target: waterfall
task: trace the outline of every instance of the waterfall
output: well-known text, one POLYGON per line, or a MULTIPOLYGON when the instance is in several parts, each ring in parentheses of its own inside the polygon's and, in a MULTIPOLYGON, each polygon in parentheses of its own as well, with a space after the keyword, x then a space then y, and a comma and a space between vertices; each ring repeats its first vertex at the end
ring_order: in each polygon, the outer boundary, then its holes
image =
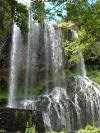
POLYGON ((56 87, 48 94, 44 95, 44 94, 37 97, 35 100, 31 101, 22 102, 21 104, 21 108, 29 109, 34 110, 41 110, 43 117, 44 123, 47 130, 49 129, 50 130, 59 131, 64 128, 67 128, 69 132, 74 132, 78 129, 83 127, 87 125, 88 124, 86 123, 95 125, 100 126, 100 85, 99 85, 94 82, 90 80, 86 77, 80 76, 75 76, 75 77, 68 79, 68 86, 67 90, 65 89, 60 87, 56 87), (66 90, 68 93, 67 95, 66 90), (69 99, 68 97, 69 95, 69 99))
MULTIPOLYGON (((77 72, 78 72, 83 76, 87 76, 87 74, 85 64, 84 57, 82 51, 79 51, 78 54, 80 60, 78 64, 77 62, 77 72)), ((72 38, 74 39, 78 39, 78 35, 76 31, 75 30, 71 30, 72 32, 72 38)))
POLYGON ((59 76, 63 76, 63 59, 62 54, 61 39, 61 32, 59 30, 55 30, 55 27, 54 26, 50 24, 49 27, 50 41, 51 45, 50 43, 51 49, 51 56, 53 68, 53 70, 55 85, 53 86, 57 86, 55 87, 60 86, 61 86, 60 80, 58 78, 59 76))
POLYGON ((84 58, 82 52, 79 52, 80 61, 79 64, 77 64, 78 70, 79 70, 79 68, 81 69, 81 74, 82 76, 87 76, 86 67, 85 67, 85 61, 84 61, 84 58), (78 66, 79 65, 79 66, 78 66))
MULTIPOLYGON (((67 91, 65 91, 62 87, 66 88, 65 77, 64 70, 63 59, 62 42, 62 34, 61 30, 57 27, 51 24, 47 24, 46 22, 44 29, 44 37, 45 49, 46 67, 46 81, 48 81, 49 77, 49 68, 52 72, 53 83, 54 90, 51 95, 51 98, 47 92, 45 98, 46 96, 49 102, 50 102, 48 106, 48 110, 47 111, 42 113, 43 114, 43 118, 46 128, 50 128, 48 129, 51 130, 55 127, 52 123, 53 123, 51 119, 51 110, 53 105, 54 111, 55 111, 57 116, 56 116, 58 120, 62 122, 60 123, 63 123, 63 126, 66 127, 66 124, 69 130, 71 130, 70 114, 68 108, 66 109, 65 105, 67 106, 65 102, 63 106, 60 102, 60 98, 61 100, 62 95, 64 95, 66 100, 68 99, 67 91), (68 111, 67 113, 66 111, 67 109, 68 111), (66 117, 67 119, 64 118, 66 117), (51 65, 50 63, 51 61, 51 65), (65 113, 66 112, 66 116, 65 113)), ((48 93, 48 83, 47 84, 46 89, 48 93)), ((57 128, 59 124, 56 123, 57 128)))
POLYGON ((20 52, 19 54, 20 50, 20 47, 22 43, 22 39, 21 32, 19 28, 15 23, 13 27, 12 43, 11 52, 10 67, 10 71, 9 86, 9 90, 8 103, 8 107, 14 107, 15 105, 16 92, 17 86, 17 80, 18 74, 20 67, 19 69, 20 61, 20 52))
MULTIPOLYGON (((51 70, 52 75, 54 82, 54 87, 66 87, 65 80, 64 68, 63 61, 63 57, 62 42, 62 33, 60 29, 58 27, 51 24, 49 24, 45 23, 44 30, 44 36, 45 50, 46 66, 46 81, 48 81, 49 77, 49 70, 51 70)), ((46 86, 47 88, 48 91, 48 86, 46 86)))
POLYGON ((57 27, 51 24, 47 25, 49 26, 49 35, 50 39, 49 37, 51 52, 51 56, 52 66, 52 70, 54 81, 55 82, 54 87, 61 86, 66 87, 65 83, 64 79, 65 81, 64 67, 63 62, 63 58, 62 43, 62 34, 61 30, 57 27))
MULTIPOLYGON (((76 88, 80 88, 79 94, 82 94, 83 95, 83 99, 85 99, 85 107, 86 105, 85 109, 83 105, 83 108, 86 112, 87 115, 89 119, 86 121, 90 121, 88 122, 95 126, 97 123, 97 127, 99 123, 100 126, 100 85, 99 85, 92 81, 87 77, 76 76, 75 78, 76 82, 76 88)), ((82 106, 84 103, 80 104, 78 104, 78 108, 81 108, 82 108, 82 106)), ((80 100, 81 96, 81 95, 78 96, 80 100)), ((83 114, 79 113, 81 116, 82 118, 82 115, 83 114)), ((80 110, 83 112, 85 111, 82 111, 82 109, 80 110)))
POLYGON ((39 41, 39 23, 35 21, 33 21, 32 17, 32 13, 30 9, 29 11, 29 15, 28 26, 29 30, 28 35, 28 45, 27 52, 26 67, 26 73, 25 88, 25 99, 29 97, 27 96, 32 96, 34 85, 34 69, 36 64, 37 52, 36 54, 37 50, 37 45, 39 41))
MULTIPOLYGON (((66 128, 70 131, 74 131, 80 128, 85 126, 87 123, 91 124, 91 123, 95 124, 95 119, 99 124, 100 116, 100 86, 90 80, 86 76, 86 70, 85 65, 84 58, 81 51, 79 52, 80 61, 77 67, 78 71, 80 68, 82 76, 73 77, 66 79, 64 72, 63 52, 62 47, 62 34, 61 29, 54 25, 45 23, 42 31, 40 25, 37 21, 33 21, 32 14, 31 10, 29 10, 29 14, 28 27, 29 28, 28 35, 27 47, 26 51, 27 55, 27 58, 23 59, 26 63, 25 70, 25 82, 24 98, 17 101, 16 97, 16 93, 18 89, 18 81, 19 69, 20 71, 24 68, 21 68, 21 56, 20 51, 22 42, 22 38, 20 30, 15 23, 13 28, 12 43, 11 55, 10 68, 9 91, 8 107, 14 107, 22 109, 35 110, 39 110, 41 111, 46 129, 52 130, 59 131, 64 128, 66 128), (46 87, 46 94, 44 92, 37 96, 33 96, 35 80, 36 76, 38 77, 38 73, 40 72, 40 68, 43 73, 42 78, 45 78, 46 83, 43 87, 44 91, 46 87), (52 76, 50 86, 49 83, 49 77, 52 76), (43 35, 42 42, 40 35, 43 35), (38 61, 43 62, 43 64, 39 63, 38 61), (40 57, 43 55, 44 58, 40 57), (67 82, 67 87, 66 85, 67 82)), ((77 33, 73 31, 74 37, 77 38, 77 33)))
POLYGON ((20 29, 16 26, 18 25, 14 24, 13 31, 12 41, 11 58, 10 70, 9 87, 9 92, 8 107, 14 107, 22 109, 34 110, 38 110, 41 111, 46 129, 50 130, 59 131, 64 128, 67 128, 69 132, 71 132, 83 127, 88 123, 91 124, 91 123, 95 125, 95 121, 98 123, 100 123, 100 87, 99 85, 93 82, 86 77, 86 71, 85 67, 84 58, 80 50, 79 54, 80 58, 80 62, 78 68, 79 69, 81 69, 82 76, 70 77, 72 78, 67 79, 65 78, 64 71, 63 59, 62 40, 62 33, 60 29, 58 29, 58 27, 51 24, 44 24, 44 28, 42 31, 40 24, 32 19, 32 14, 30 9, 29 11, 29 16, 28 27, 29 27, 27 47, 26 51, 27 53, 27 58, 23 59, 26 61, 25 72, 25 83, 24 98, 17 101, 16 97, 16 93, 18 90, 18 79, 19 71, 22 70, 21 67, 21 56, 20 51, 22 43, 22 39, 20 29), (34 90, 35 78, 37 76, 35 72, 37 69, 38 73, 40 69, 40 63, 38 68, 37 63, 41 57, 41 53, 42 51, 44 55, 41 62, 45 61, 45 65, 44 63, 42 67, 43 76, 45 75, 46 84, 47 85, 43 86, 44 91, 46 86, 46 94, 45 92, 40 95, 34 97, 33 94, 34 90), (49 77, 52 72, 52 80, 53 81, 49 82, 49 77), (41 44, 41 41, 40 36, 43 35, 43 41, 41 44), (43 70, 45 67, 45 71, 43 70), (41 50, 39 49, 44 48, 41 50))
POLYGON ((50 55, 49 57, 50 53, 49 54, 50 50, 50 49, 48 35, 48 26, 49 25, 45 24, 44 29, 44 37, 45 51, 45 61, 46 71, 45 80, 47 84, 46 87, 46 93, 48 94, 49 89, 48 84, 49 79, 49 75, 50 61, 50 55))

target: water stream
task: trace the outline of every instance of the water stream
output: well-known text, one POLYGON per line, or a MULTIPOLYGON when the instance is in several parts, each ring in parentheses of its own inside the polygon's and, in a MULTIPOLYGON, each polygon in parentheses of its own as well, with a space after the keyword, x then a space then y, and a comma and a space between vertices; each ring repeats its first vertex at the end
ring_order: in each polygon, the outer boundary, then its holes
POLYGON ((32 96, 33 95, 34 85, 34 70, 36 63, 37 59, 36 61, 37 55, 37 46, 39 39, 39 23, 35 21, 34 22, 32 18, 32 14, 31 10, 29 10, 29 14, 28 27, 29 30, 28 35, 28 39, 27 52, 26 67, 26 75, 25 79, 26 77, 25 84, 25 99, 32 96))
MULTIPOLYGON (((66 89, 65 76, 64 72, 63 57, 62 42, 62 33, 60 29, 55 26, 54 25, 45 23, 44 30, 44 38, 45 50, 45 54, 46 62, 45 60, 46 66, 46 79, 44 79, 48 81, 49 79, 49 75, 50 75, 49 71, 51 71, 53 77, 54 83, 54 87, 60 86, 61 87, 65 87, 66 89)), ((47 85, 47 89, 48 91, 48 87, 47 85)))
MULTIPOLYGON (((20 52, 21 44, 23 44, 22 42, 22 38, 20 30, 17 26, 18 25, 14 24, 13 31, 12 40, 11 59, 10 68, 9 91, 8 106, 13 108, 16 106, 17 108, 33 110, 40 110, 42 113, 45 126, 47 129, 52 130, 61 131, 59 130, 66 127, 69 131, 76 130, 79 128, 83 127, 88 123, 96 124, 95 123, 95 121, 99 122, 100 118, 100 86, 94 82, 93 82, 86 77, 86 70, 85 65, 84 58, 81 51, 79 53, 80 61, 77 69, 81 69, 81 76, 78 76, 71 78, 67 81, 64 72, 63 52, 62 47, 62 34, 61 29, 54 25, 45 23, 43 28, 43 26, 42 25, 43 30, 41 30, 41 26, 40 25, 37 21, 33 21, 32 16, 31 10, 29 10, 29 15, 28 26, 29 30, 28 34, 27 49, 26 48, 27 58, 23 60, 27 61, 26 62, 25 71, 25 89, 23 94, 24 98, 19 101, 16 100, 16 91, 18 91, 17 83, 18 79, 19 70, 21 69, 20 52), (34 80, 36 76, 40 76, 38 74, 36 75, 35 71, 39 71, 41 66, 37 67, 38 61, 41 57, 42 56, 41 51, 46 56, 43 56, 42 61, 45 65, 45 68, 43 65, 42 71, 45 78, 46 86, 45 84, 46 90, 45 88, 46 94, 44 91, 42 94, 35 97, 33 96, 35 80, 34 80), (49 87, 49 81, 51 75, 52 77, 51 85, 49 87), (43 37, 43 42, 41 42, 40 37, 41 34, 43 37), (41 48, 40 51, 39 50, 38 52, 39 48, 41 48), (38 68, 38 70, 35 69, 38 68), (89 117, 89 119, 86 118, 89 117)), ((77 35, 75 32, 75 36, 77 35)))
POLYGON ((81 69, 80 72, 81 70, 81 75, 86 77, 87 75, 85 63, 83 55, 81 51, 79 53, 80 61, 78 65, 77 63, 77 67, 79 67, 76 69, 81 69))
POLYGON ((13 27, 12 42, 11 53, 10 66, 10 70, 9 85, 9 91, 8 106, 10 107, 14 107, 15 105, 16 91, 17 88, 18 74, 20 67, 19 69, 20 65, 20 48, 22 43, 22 39, 21 32, 19 28, 15 23, 13 27))
MULTIPOLYGON (((79 73, 83 76, 87 76, 86 68, 83 54, 81 50, 78 52, 79 59, 79 63, 78 61, 76 68, 77 73, 79 73)), ((76 31, 75 30, 71 30, 72 34, 72 38, 74 39, 78 39, 78 35, 76 31)))

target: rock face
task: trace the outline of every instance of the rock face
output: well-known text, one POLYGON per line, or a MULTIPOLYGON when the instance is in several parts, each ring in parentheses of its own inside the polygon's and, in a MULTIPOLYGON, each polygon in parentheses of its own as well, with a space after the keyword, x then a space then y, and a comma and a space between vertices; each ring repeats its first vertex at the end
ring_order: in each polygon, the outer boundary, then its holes
POLYGON ((35 126, 37 131, 39 132, 37 133, 44 133, 45 131, 44 125, 41 112, 37 111, 27 110, 23 110, 7 108, 3 107, 5 108, 0 108, 0 129, 3 129, 10 133, 12 132, 14 133, 18 131, 22 131, 20 132, 25 133, 26 128, 27 124, 27 123, 29 120, 30 119, 31 119, 35 126))
POLYGON ((9 73, 9 64, 10 56, 10 52, 11 44, 10 46, 11 42, 11 32, 10 32, 2 38, 0 38, 0 89, 2 91, 1 89, 3 89, 3 90, 8 88, 8 83, 9 75, 8 77, 9 73))
MULTIPOLYGON (((33 123, 37 124, 37 129, 39 133, 43 133, 44 132, 44 128, 43 123, 47 129, 54 130, 58 131, 65 127, 71 132, 85 126, 87 123, 92 124, 99 126, 100 124, 100 86, 97 84, 93 82, 86 77, 76 76, 77 77, 73 77, 66 80, 67 87, 65 89, 64 87, 59 85, 54 88, 53 83, 44 86, 45 89, 48 85, 50 89, 50 90, 48 94, 42 94, 32 99, 28 99, 24 100, 20 99, 16 102, 15 107, 16 108, 20 109, 19 112, 24 109, 29 110, 31 110, 31 113, 35 115, 33 111, 33 110, 38 111, 40 111, 42 115, 41 114, 39 118, 37 114, 35 118, 35 119, 38 118, 38 123, 37 121, 33 121, 33 123), (43 122, 42 120, 43 117, 43 122)), ((11 118, 12 113, 17 109, 8 109, 10 110, 3 108, 5 109, 0 109, 0 119, 1 117, 0 124, 0 128, 6 129, 6 130, 11 132, 16 131, 23 127, 22 133, 23 132, 25 131, 26 124, 27 118, 30 116, 23 116, 23 120, 22 118, 21 120, 22 112, 18 115, 17 119, 14 114, 11 118), (8 119, 5 118, 7 117, 8 119), (13 125, 12 127, 10 126, 13 125)), ((45 74, 46 68, 45 60, 46 61, 45 53, 44 38, 43 29, 44 28, 40 29, 39 40, 38 44, 36 46, 36 59, 35 70, 34 74, 37 75, 34 80, 35 84, 39 84, 40 81, 44 81, 46 76, 45 74)), ((0 51, 1 56, 0 57, 0 88, 4 88, 3 89, 7 88, 9 76, 9 63, 11 40, 11 35, 10 37, 6 43, 5 47, 3 47, 2 52, 0 51)), ((26 42, 22 41, 24 42, 21 47, 20 50, 21 58, 23 59, 21 63, 21 68, 19 74, 18 81, 19 79, 21 85, 20 86, 24 88, 22 84, 22 83, 25 84, 25 81, 24 76, 25 78, 26 61, 25 63, 27 44, 26 46, 27 40, 26 42)), ((49 60, 50 66, 49 64, 49 69, 51 69, 51 60, 49 60)), ((49 74, 47 75, 52 76, 51 71, 50 73, 48 69, 49 74)), ((69 40, 71 36, 70 34, 69 38, 69 40)), ((51 54, 50 51, 49 54, 51 54)))
MULTIPOLYGON (((39 31, 39 39, 35 47, 34 47, 36 56, 35 54, 34 56, 34 51, 32 54, 32 60, 33 60, 32 64, 34 64, 34 81, 34 86, 36 87, 38 83, 45 80, 46 76, 46 72, 48 71, 48 72, 51 78, 52 74, 52 72, 51 68, 52 68, 51 54, 50 46, 48 46, 48 50, 46 51, 49 51, 48 56, 48 62, 49 66, 48 69, 47 71, 46 69, 46 56, 47 56, 45 52, 46 48, 45 50, 44 37, 44 27, 42 26, 40 26, 39 31), (34 61, 35 59, 35 63, 34 61)), ((12 43, 12 31, 10 31, 3 39, 2 41, 0 38, 0 88, 5 89, 9 88, 8 87, 9 76, 10 66, 10 58, 12 43)), ((19 60, 21 63, 20 72, 19 70, 18 77, 18 81, 19 81, 18 85, 26 83, 25 82, 25 78, 27 62, 26 59, 27 58, 28 40, 27 41, 28 36, 26 35, 24 36, 23 37, 23 42, 24 43, 20 44, 20 50, 18 52, 20 57, 19 60)), ((67 60, 64 62, 66 66, 69 66, 69 64, 67 60)), ((58 31, 58 27, 56 25, 55 30, 58 31)), ((65 39, 67 36, 67 34, 71 34, 69 33, 66 33, 66 35, 65 39)), ((52 45, 50 44, 49 44, 47 45, 52 45)), ((49 34, 48 37, 49 39, 49 34)), ((64 32, 63 34, 65 34, 64 32)), ((33 49, 31 50, 33 51, 33 49)), ((67 58, 66 56, 65 58, 67 58)))
POLYGON ((30 113, 33 117, 33 122, 36 126, 37 131, 40 133, 44 133, 44 129, 54 130, 56 131, 60 131, 61 129, 66 127, 69 131, 69 132, 73 132, 80 128, 82 128, 88 124, 92 124, 98 126, 100 126, 100 85, 97 84, 86 77, 79 76, 75 76, 68 79, 66 79, 67 88, 57 87, 53 88, 48 94, 42 94, 33 98, 24 100, 20 99, 19 98, 15 105, 15 109, 0 108, 0 128, 2 128, 8 131, 16 131, 20 129, 24 133, 26 126, 26 122, 28 121, 30 113), (44 128, 44 124, 45 126, 45 128, 44 128))
POLYGON ((23 101, 19 103, 16 104, 21 105, 19 108, 25 108, 35 110, 40 110, 42 113, 43 118, 45 126, 48 129, 52 129, 58 131, 65 127, 71 132, 76 130, 80 128, 82 128, 88 124, 92 124, 98 126, 100 125, 100 86, 87 78, 87 77, 76 76, 66 80, 67 85, 67 89, 66 89, 59 87, 54 88, 48 95, 42 95, 30 100, 23 101))

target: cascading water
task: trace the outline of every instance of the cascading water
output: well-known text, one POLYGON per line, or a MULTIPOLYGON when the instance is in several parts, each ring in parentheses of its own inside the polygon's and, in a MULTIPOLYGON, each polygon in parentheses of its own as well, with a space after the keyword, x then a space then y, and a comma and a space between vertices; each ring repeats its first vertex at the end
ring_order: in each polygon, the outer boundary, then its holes
POLYGON ((60 86, 62 85, 60 81, 62 81, 58 79, 59 75, 62 76, 63 80, 65 79, 64 75, 63 58, 62 52, 61 41, 62 37, 61 39, 61 33, 60 29, 58 30, 57 28, 55 31, 56 26, 55 28, 54 26, 50 24, 49 27, 50 40, 51 52, 51 56, 53 68, 53 73, 54 73, 53 77, 54 75, 55 86, 54 84, 55 87, 60 86))
MULTIPOLYGON (((58 87, 56 86, 62 87, 66 87, 65 80, 64 81, 65 77, 64 71, 63 58, 62 43, 62 33, 60 29, 58 27, 51 24, 49 24, 45 23, 44 30, 44 38, 45 50, 46 66, 46 80, 48 80, 49 76, 49 71, 50 69, 52 74, 54 75, 52 75, 54 82, 55 80, 54 85, 54 87, 58 87), (60 77, 62 78, 59 78, 60 77)), ((47 88, 49 87, 47 86, 46 86, 47 88)))
POLYGON ((85 77, 80 76, 76 76, 67 81, 68 83, 68 90, 67 88, 68 95, 66 92, 66 89, 60 87, 56 87, 47 95, 42 95, 38 96, 35 100, 31 101, 27 101, 26 103, 20 103, 22 104, 21 108, 23 108, 35 110, 41 110, 42 114, 43 114, 43 118, 46 129, 59 131, 63 128, 67 128, 69 132, 72 132, 87 125, 88 124, 92 124, 98 126, 100 125, 100 85, 99 85, 85 77), (68 99, 67 94, 69 97, 68 99))
MULTIPOLYGON (((84 57, 81 51, 79 51, 78 55, 80 60, 78 64, 77 65, 77 72, 78 72, 83 76, 87 76, 87 74, 85 64, 84 57)), ((78 35, 76 31, 75 30, 71 30, 72 32, 72 38, 77 39, 78 39, 78 35)))
MULTIPOLYGON (((16 103, 16 97, 15 99, 16 94, 17 84, 17 79, 20 67, 20 53, 19 55, 20 44, 22 44, 22 39, 21 34, 19 28, 18 28, 15 23, 13 30, 12 44, 11 57, 10 79, 9 94, 8 106, 11 107, 15 107, 34 110, 40 110, 42 113, 45 126, 47 129, 52 130, 60 131, 62 128, 66 128, 70 131, 76 130, 80 128, 85 126, 88 123, 92 124, 99 123, 98 125, 100 125, 100 86, 90 80, 86 77, 86 72, 85 68, 84 59, 82 54, 80 51, 80 63, 79 67, 81 68, 82 76, 78 76, 74 77, 68 81, 67 82, 67 78, 65 81, 64 71, 63 58, 63 53, 61 44, 62 42, 62 35, 61 31, 58 27, 51 24, 44 24, 44 32, 42 33, 40 32, 42 31, 39 23, 32 20, 32 15, 30 9, 29 11, 29 19, 28 24, 29 28, 28 39, 28 43, 26 52, 27 52, 26 64, 25 87, 24 96, 23 100, 17 101, 16 103), (43 87, 44 91, 46 86, 46 93, 44 93, 34 98, 33 96, 34 86, 34 79, 36 75, 34 73, 37 61, 38 52, 39 45, 41 46, 40 48, 44 46, 44 51, 42 51, 45 55, 45 59, 43 57, 42 62, 45 60, 45 76, 46 84, 44 88, 43 87), (49 86, 49 77, 50 71, 52 74, 52 85, 49 86), (45 35, 44 36, 44 44, 39 40, 41 34, 45 35), (29 97, 33 97, 33 99, 31 98, 29 97), (66 86, 67 83, 67 88, 66 86)), ((41 68, 36 67, 39 69, 41 68)), ((40 56, 42 55, 41 53, 40 56)))
MULTIPOLYGON (((78 99, 80 99, 80 101, 78 102, 78 107, 81 108, 82 106, 83 105, 79 104, 79 102, 80 104, 82 99, 81 98, 82 96, 85 101, 85 106, 87 106, 83 109, 85 110, 87 115, 89 119, 88 121, 92 123, 90 124, 97 125, 97 127, 100 121, 100 85, 99 85, 92 81, 87 77, 85 77, 77 76, 76 78, 75 76, 76 84, 76 88, 80 88, 79 92, 78 92, 79 94, 78 99)), ((83 110, 82 108, 81 111, 83 110)), ((82 118, 81 114, 80 115, 82 118)), ((82 120, 81 121, 82 123, 82 120)))
MULTIPOLYGON (((45 78, 46 84, 49 80, 49 74, 50 60, 50 55, 49 57, 50 53, 49 54, 50 50, 50 49, 48 35, 48 26, 49 25, 45 24, 44 29, 44 37, 45 51, 45 62, 46 70, 46 74, 45 78)), ((48 95, 49 88, 47 83, 46 88, 46 92, 48 95)))
POLYGON ((77 66, 79 70, 80 67, 81 71, 81 75, 83 76, 87 76, 87 74, 85 64, 84 58, 82 52, 79 52, 80 61, 78 65, 80 66, 77 66))
POLYGON ((35 21, 33 21, 32 17, 32 13, 30 9, 29 11, 29 15, 28 26, 29 30, 28 35, 28 43, 27 54, 26 69, 26 73, 25 88, 25 99, 28 98, 28 97, 33 95, 32 91, 33 92, 34 85, 33 81, 34 83, 34 69, 36 64, 36 60, 37 54, 36 56, 37 52, 36 54, 37 50, 36 47, 39 41, 39 23, 35 21))
MULTIPOLYGON (((48 81, 49 75, 49 70, 50 68, 53 74, 52 76, 53 78, 53 86, 55 89, 55 91, 50 95, 55 95, 56 101, 55 99, 52 101, 47 92, 46 95, 45 96, 49 101, 49 105, 47 110, 42 112, 43 116, 43 118, 46 128, 50 128, 48 129, 50 130, 54 129, 54 126, 52 122, 51 113, 52 105, 56 114, 58 119, 59 117, 59 121, 61 121, 62 122, 64 127, 66 127, 66 124, 69 130, 71 130, 69 111, 68 110, 66 114, 67 116, 65 120, 65 113, 63 112, 66 112, 65 105, 64 106, 59 103, 61 102, 59 102, 62 96, 60 94, 62 89, 62 92, 65 96, 67 101, 68 97, 67 93, 65 90, 64 93, 62 87, 66 88, 65 77, 64 72, 63 59, 62 45, 62 34, 61 30, 54 26, 54 25, 46 23, 44 29, 44 37, 45 49, 46 67, 46 81, 48 81), (61 78, 61 79, 59 78, 60 76, 61 78), (51 65, 50 63, 51 61, 51 65), (58 92, 57 90, 58 88, 58 92), (56 102, 57 100, 57 104, 56 102)), ((48 83, 47 84, 46 89, 48 93, 48 83)), ((56 125, 58 129, 58 125, 56 122, 57 125, 56 125)))
POLYGON ((51 24, 48 25, 49 39, 51 54, 52 68, 53 77, 55 82, 54 87, 61 86, 63 86, 61 85, 63 84, 64 88, 65 87, 64 84, 65 82, 64 81, 65 78, 64 73, 63 57, 62 46, 62 34, 61 30, 57 27, 51 24), (59 79, 59 76, 62 77, 62 80, 64 82, 62 83, 61 83, 61 79, 59 79))
POLYGON ((16 24, 14 24, 13 29, 12 41, 11 56, 10 71, 9 86, 9 92, 8 103, 8 107, 14 107, 15 105, 16 92, 17 84, 17 80, 18 74, 20 67, 19 69, 20 63, 20 52, 19 54, 21 43, 22 45, 22 39, 21 32, 19 28, 16 24))

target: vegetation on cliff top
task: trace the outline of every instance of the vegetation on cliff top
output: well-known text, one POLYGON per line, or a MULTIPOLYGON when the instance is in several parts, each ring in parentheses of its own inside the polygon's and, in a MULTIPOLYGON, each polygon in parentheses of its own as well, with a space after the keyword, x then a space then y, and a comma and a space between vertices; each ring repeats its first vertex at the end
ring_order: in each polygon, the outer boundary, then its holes
MULTIPOLYGON (((99 50, 97 53, 97 49, 99 48, 100 50, 100 45, 98 44, 99 45, 95 47, 95 43, 98 42, 99 42, 100 34, 100 19, 99 15, 100 11, 100 1, 98 0, 97 0, 94 2, 91 0, 84 0, 70 1, 64 0, 66 1, 62 1, 56 0, 58 1, 52 0, 45 1, 37 0, 31 0, 31 8, 33 12, 33 19, 35 19, 42 23, 44 20, 48 20, 54 19, 54 15, 56 19, 58 15, 58 17, 61 17, 61 21, 58 23, 66 22, 64 23, 69 23, 70 21, 75 24, 74 25, 66 27, 62 27, 66 32, 67 34, 67 29, 72 29, 76 30, 78 34, 78 38, 73 40, 67 41, 66 40, 64 44, 64 48, 65 54, 70 57, 69 58, 71 62, 76 62, 77 60, 77 54, 79 50, 83 52, 84 52, 84 54, 88 55, 89 60, 95 60, 99 58, 100 58, 99 50), (46 4, 51 5, 49 6, 45 6, 46 4), (66 15, 62 12, 66 12, 66 15)), ((8 32, 9 28, 8 29, 9 25, 11 28, 11 22, 12 24, 14 20, 20 28, 22 32, 27 32, 28 30, 27 26, 28 16, 28 12, 26 6, 23 5, 19 3, 15 0, 7 0, 5 1, 1 0, 0 3, 0 28, 0 36, 4 36, 5 33, 8 32)))
POLYGON ((15 21, 21 29, 23 33, 24 32, 27 31, 27 15, 28 15, 27 11, 26 6, 23 5, 18 3, 16 0, 1 0, 0 3, 0 37, 3 37, 8 31, 9 33, 9 27, 10 29, 13 23, 13 21, 15 21))

